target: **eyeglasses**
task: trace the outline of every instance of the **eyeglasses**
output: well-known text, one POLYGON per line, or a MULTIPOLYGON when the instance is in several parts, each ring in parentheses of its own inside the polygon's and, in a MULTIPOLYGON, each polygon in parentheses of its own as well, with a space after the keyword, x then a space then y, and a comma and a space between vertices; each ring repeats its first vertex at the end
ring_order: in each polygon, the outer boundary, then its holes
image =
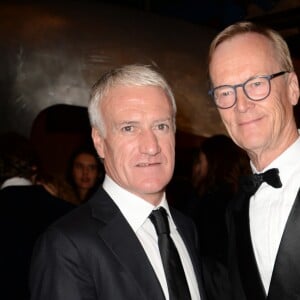
POLYGON ((225 109, 230 108, 236 104, 237 100, 237 94, 236 90, 238 87, 242 87, 245 95, 251 100, 255 101, 259 101, 263 100, 268 97, 271 91, 271 86, 270 82, 272 79, 282 75, 289 72, 287 71, 280 71, 282 72, 275 73, 270 75, 256 76, 249 79, 243 83, 235 85, 224 85, 213 88, 209 91, 209 94, 213 99, 217 107, 221 109, 225 109))

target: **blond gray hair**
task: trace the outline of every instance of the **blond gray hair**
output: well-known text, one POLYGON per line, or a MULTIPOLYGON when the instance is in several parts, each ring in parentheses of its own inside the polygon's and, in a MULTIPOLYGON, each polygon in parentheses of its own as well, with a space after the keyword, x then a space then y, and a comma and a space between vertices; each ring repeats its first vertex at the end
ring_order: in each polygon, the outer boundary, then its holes
POLYGON ((239 22, 229 26, 219 33, 214 39, 211 43, 209 50, 208 59, 208 65, 210 66, 213 55, 217 47, 222 43, 238 35, 249 33, 256 33, 265 36, 273 45, 275 52, 278 56, 278 60, 281 67, 283 71, 293 72, 294 70, 293 64, 288 46, 286 42, 280 34, 274 30, 259 25, 251 22, 239 22))
POLYGON ((97 129, 101 135, 105 136, 105 126, 101 108, 101 104, 111 89, 118 85, 127 86, 153 86, 162 88, 168 99, 172 108, 172 118, 174 129, 176 128, 176 115, 177 109, 175 99, 171 88, 163 76, 148 65, 140 65, 134 64, 132 65, 127 65, 119 68, 113 69, 103 74, 99 80, 93 85, 90 98, 88 110, 91 126, 97 129))

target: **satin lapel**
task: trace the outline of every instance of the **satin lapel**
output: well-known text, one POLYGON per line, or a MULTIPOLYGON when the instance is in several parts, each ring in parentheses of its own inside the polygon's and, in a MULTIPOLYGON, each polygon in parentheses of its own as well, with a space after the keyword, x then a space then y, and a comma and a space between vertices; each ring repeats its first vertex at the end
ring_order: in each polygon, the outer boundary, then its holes
POLYGON ((253 249, 252 244, 250 231, 249 212, 249 197, 245 194, 241 194, 237 199, 238 203, 238 207, 235 208, 233 212, 234 224, 236 236, 236 256, 241 280, 245 294, 248 299, 262 300, 266 299, 266 295, 259 273, 253 249))
POLYGON ((299 190, 287 221, 281 241, 275 263, 271 281, 269 291, 268 300, 279 300, 286 299, 293 300, 300 299, 300 286, 299 282, 300 278, 300 190, 299 190))
MULTIPOLYGON (((172 217, 180 234, 181 238, 182 238, 190 256, 194 269, 196 276, 197 281, 198 283, 198 287, 200 292, 201 300, 205 300, 207 298, 206 297, 203 286, 202 273, 200 269, 200 262, 199 253, 197 253, 195 238, 192 238, 193 231, 192 233, 189 226, 188 229, 186 225, 186 224, 180 216, 176 210, 170 208, 171 210, 172 217)), ((195 234, 196 236, 196 231, 195 234)))
POLYGON ((93 217, 94 217, 106 223, 106 226, 102 226, 99 232, 100 238, 104 241, 114 254, 124 268, 132 278, 127 280, 132 284, 136 284, 141 292, 145 294, 144 299, 165 299, 163 293, 162 289, 150 262, 143 248, 135 234, 126 220, 123 216, 118 208, 110 198, 105 191, 101 190, 97 200, 101 197, 101 208, 94 200, 93 209, 93 217))

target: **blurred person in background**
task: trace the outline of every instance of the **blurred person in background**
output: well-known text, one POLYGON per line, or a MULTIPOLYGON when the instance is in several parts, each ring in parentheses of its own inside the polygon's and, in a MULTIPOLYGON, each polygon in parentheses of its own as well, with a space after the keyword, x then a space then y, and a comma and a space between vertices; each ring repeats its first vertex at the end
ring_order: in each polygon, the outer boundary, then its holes
POLYGON ((41 172, 33 149, 28 139, 15 133, 9 133, 3 135, 0 141, 1 145, 0 150, 0 175, 2 186, 0 193, 0 201, 1 205, 0 214, 0 234, 1 238, 0 257, 1 289, 1 297, 4 299, 12 299, 25 300, 29 299, 28 277, 30 262, 34 244, 40 234, 54 221, 74 208, 72 204, 68 203, 59 197, 59 183, 50 176, 47 176, 41 172))
POLYGON ((201 244, 201 251, 203 255, 216 257, 224 263, 227 258, 227 236, 225 222, 225 213, 229 202, 236 194, 240 177, 252 173, 249 164, 249 159, 245 151, 241 150, 227 135, 215 135, 205 139, 198 150, 193 166, 192 182, 196 192, 196 198, 190 202, 189 210, 189 214, 194 220, 197 225, 201 244))
POLYGON ((187 212, 193 219, 197 226, 199 236, 202 261, 203 261, 204 279, 205 286, 210 300, 231 300, 230 287, 227 270, 228 242, 228 236, 226 228, 226 213, 230 202, 235 196, 238 190, 238 184, 241 177, 250 174, 251 170, 249 164, 249 159, 245 151, 239 148, 228 136, 219 134, 209 137, 204 140, 196 153, 193 166, 192 181, 196 193, 194 197, 190 199, 187 212), (216 288, 215 283, 216 277, 218 280, 218 288, 216 288))
POLYGON ((102 163, 95 149, 91 146, 84 146, 75 150, 70 159, 69 164, 67 170, 67 182, 69 182, 74 191, 75 197, 75 203, 80 204, 87 201, 95 192, 99 187, 102 183, 104 178, 104 168, 102 163))
POLYGON ((29 139, 15 132, 9 132, 1 134, 0 139, 0 190, 8 186, 23 185, 30 185, 33 183, 37 170, 37 157, 33 147, 29 139))

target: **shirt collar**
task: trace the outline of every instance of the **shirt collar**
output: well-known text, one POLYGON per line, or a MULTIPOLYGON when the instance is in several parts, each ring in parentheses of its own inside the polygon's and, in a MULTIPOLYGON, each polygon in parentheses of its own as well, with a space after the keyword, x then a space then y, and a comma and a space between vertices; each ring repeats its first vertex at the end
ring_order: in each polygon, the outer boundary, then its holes
POLYGON ((32 185, 32 182, 28 179, 21 177, 12 177, 3 182, 3 183, 0 188, 1 189, 2 189, 9 186, 25 186, 32 185))
MULTIPOLYGON (((299 158, 300 148, 300 137, 298 137, 296 141, 289 147, 280 155, 265 168, 262 172, 264 172, 272 168, 278 168, 279 170, 279 174, 282 184, 285 185, 288 181, 294 169, 299 167, 298 160, 299 162, 298 156, 299 158)), ((253 173, 261 173, 256 170, 256 169, 252 162, 250 160, 250 163, 253 173)))
MULTIPOLYGON (((123 215, 130 225, 134 232, 138 230, 148 218, 155 206, 143 199, 129 192, 117 184, 113 179, 106 175, 103 184, 103 189, 107 192, 118 207, 123 215)), ((161 201, 158 207, 162 206, 166 209, 169 215, 170 216, 169 207, 164 193, 161 201)))

